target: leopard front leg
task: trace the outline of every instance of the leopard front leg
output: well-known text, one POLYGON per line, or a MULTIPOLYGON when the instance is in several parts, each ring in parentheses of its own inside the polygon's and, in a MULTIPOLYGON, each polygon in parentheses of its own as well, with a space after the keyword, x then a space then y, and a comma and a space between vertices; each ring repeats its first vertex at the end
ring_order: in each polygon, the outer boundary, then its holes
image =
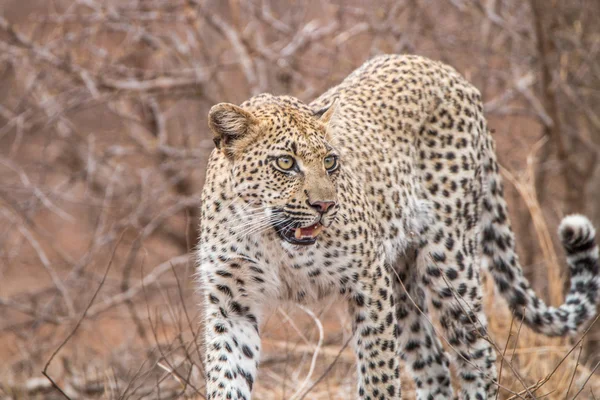
POLYGON ((364 271, 358 282, 358 288, 350 297, 350 309, 353 316, 354 345, 358 363, 358 395, 361 400, 370 400, 401 399, 401 390, 399 364, 398 331, 395 313, 395 300, 392 288, 391 269, 381 260, 364 271))
POLYGON ((205 364, 207 378, 206 399, 250 400, 252 388, 257 372, 260 350, 260 342, 258 320, 260 308, 248 298, 245 291, 238 288, 230 275, 222 272, 228 269, 224 267, 214 272, 206 272, 202 278, 204 290, 205 318, 205 343, 206 347, 205 364))
POLYGON ((422 287, 414 260, 412 257, 407 264, 399 262, 394 266, 398 271, 394 281, 394 292, 396 296, 396 313, 399 329, 399 343, 406 368, 411 373, 415 383, 417 400, 441 400, 454 398, 449 367, 449 360, 436 333, 435 329, 429 320, 429 315, 426 295, 422 287))

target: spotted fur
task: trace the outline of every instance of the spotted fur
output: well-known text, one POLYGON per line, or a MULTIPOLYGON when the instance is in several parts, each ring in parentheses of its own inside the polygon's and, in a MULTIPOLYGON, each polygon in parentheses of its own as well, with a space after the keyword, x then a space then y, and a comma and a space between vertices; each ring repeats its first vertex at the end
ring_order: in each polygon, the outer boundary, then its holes
POLYGON ((569 216, 561 224, 560 233, 571 272, 571 287, 564 305, 552 309, 537 297, 524 277, 515 250, 492 139, 484 120, 480 93, 451 67, 421 57, 388 55, 374 58, 308 106, 289 96, 258 95, 240 106, 220 104, 212 108, 209 118, 217 147, 211 155, 203 195, 199 250, 199 274, 204 291, 207 388, 208 399, 250 399, 260 355, 259 325, 266 309, 282 301, 309 303, 333 294, 347 300, 352 317, 358 372, 358 398, 363 399, 401 399, 399 360, 402 356, 415 379, 418 399, 450 399, 453 395, 449 371, 449 358, 456 362, 462 399, 492 399, 496 393, 495 353, 486 339, 486 317, 482 310, 481 265, 486 265, 516 316, 522 316, 526 324, 546 335, 574 335, 594 316, 599 299, 598 254, 593 227, 584 216, 569 216), (428 309, 435 309, 453 357, 447 356, 429 320, 428 309), (321 224, 324 230, 315 238, 301 236, 304 245, 294 244, 293 231, 321 224), (325 157, 336 157, 336 168, 324 168, 325 157), (281 156, 294 157, 294 168, 285 171, 290 161, 278 162, 281 156))

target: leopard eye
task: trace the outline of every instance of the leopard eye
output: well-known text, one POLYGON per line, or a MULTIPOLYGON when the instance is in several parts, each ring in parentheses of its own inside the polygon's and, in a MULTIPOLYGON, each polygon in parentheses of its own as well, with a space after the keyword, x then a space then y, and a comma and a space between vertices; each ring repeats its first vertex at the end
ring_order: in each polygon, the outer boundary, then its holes
POLYGON ((335 170, 338 166, 338 160, 336 156, 331 155, 324 158, 324 165, 326 169, 326 170, 330 172, 335 170))
POLYGON ((276 163, 278 167, 282 170, 287 171, 291 170, 295 165, 295 160, 290 156, 281 156, 276 159, 276 163))

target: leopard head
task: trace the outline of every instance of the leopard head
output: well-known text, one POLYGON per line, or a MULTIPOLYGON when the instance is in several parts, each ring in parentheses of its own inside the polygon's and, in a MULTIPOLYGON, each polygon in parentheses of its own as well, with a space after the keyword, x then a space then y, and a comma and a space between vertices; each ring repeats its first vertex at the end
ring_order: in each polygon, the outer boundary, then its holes
POLYGON ((337 183, 342 167, 342 161, 327 132, 327 125, 335 111, 335 104, 317 113, 295 98, 284 96, 259 95, 239 106, 223 102, 212 107, 209 114, 209 126, 213 133, 216 146, 226 159, 229 166, 230 180, 236 196, 248 204, 246 213, 251 233, 266 229, 274 229, 282 240, 295 245, 310 245, 316 243, 320 233, 334 222, 339 206, 338 202, 337 183))

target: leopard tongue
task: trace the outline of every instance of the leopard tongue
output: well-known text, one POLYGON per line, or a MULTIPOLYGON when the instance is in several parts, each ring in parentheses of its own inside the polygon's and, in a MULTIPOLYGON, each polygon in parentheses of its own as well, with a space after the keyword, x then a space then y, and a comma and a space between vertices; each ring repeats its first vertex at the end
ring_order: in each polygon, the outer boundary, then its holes
POLYGON ((323 226, 319 223, 316 224, 308 227, 295 229, 295 238, 301 240, 299 239, 304 239, 308 238, 310 239, 314 238, 320 234, 323 228, 323 226))

